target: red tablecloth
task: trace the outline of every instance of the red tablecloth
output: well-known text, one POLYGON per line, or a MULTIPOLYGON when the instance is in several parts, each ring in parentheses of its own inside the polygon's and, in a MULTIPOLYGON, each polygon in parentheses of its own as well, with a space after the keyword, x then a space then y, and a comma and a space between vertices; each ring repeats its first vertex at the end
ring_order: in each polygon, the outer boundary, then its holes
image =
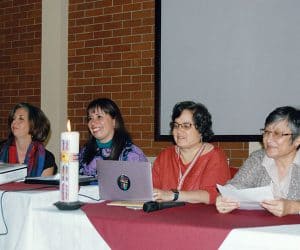
POLYGON ((162 210, 150 213, 146 213, 141 210, 133 210, 122 207, 118 207, 108 206, 104 203, 100 204, 88 204, 81 207, 97 230, 112 249, 197 249, 217 249, 221 244, 233 227, 234 228, 278 225, 289 224, 300 224, 300 217, 296 215, 287 216, 280 218, 276 217, 265 211, 253 211, 237 210, 229 214, 219 214, 213 205, 189 204, 185 206, 162 210))
POLYGON ((23 182, 13 182, 9 183, 0 185, 0 190, 11 191, 20 191, 24 190, 24 191, 28 189, 37 189, 52 190, 59 189, 59 187, 54 185, 36 184, 27 184, 23 182))

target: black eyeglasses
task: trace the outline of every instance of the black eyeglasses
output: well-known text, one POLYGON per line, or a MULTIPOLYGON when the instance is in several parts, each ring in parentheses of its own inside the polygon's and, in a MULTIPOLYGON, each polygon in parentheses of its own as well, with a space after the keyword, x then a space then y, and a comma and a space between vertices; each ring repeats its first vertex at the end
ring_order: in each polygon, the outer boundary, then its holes
POLYGON ((172 130, 181 128, 185 130, 187 130, 191 129, 192 126, 194 126, 194 124, 187 122, 181 123, 181 124, 176 122, 172 122, 171 121, 170 126, 172 130))
POLYGON ((263 137, 266 137, 272 135, 274 139, 279 139, 283 137, 293 135, 293 133, 286 133, 278 131, 272 131, 264 129, 260 129, 260 131, 263 137))

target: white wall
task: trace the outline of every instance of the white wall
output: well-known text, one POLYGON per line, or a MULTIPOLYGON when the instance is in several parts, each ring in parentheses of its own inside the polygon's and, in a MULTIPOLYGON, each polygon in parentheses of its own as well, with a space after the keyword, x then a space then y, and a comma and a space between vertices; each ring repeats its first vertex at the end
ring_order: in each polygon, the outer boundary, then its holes
POLYGON ((41 77, 41 107, 51 122, 51 128, 52 132, 47 147, 55 156, 56 162, 59 167, 60 151, 60 133, 66 130, 67 112, 67 92, 68 70, 68 0, 42 0, 42 42, 41 77))

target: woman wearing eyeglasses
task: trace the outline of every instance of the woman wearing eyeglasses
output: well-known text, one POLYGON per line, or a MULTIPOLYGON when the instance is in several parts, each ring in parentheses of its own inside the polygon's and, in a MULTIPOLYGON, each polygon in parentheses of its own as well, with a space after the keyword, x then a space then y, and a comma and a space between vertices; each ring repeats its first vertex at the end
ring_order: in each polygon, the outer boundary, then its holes
POLYGON ((218 193, 216 189, 216 184, 224 184, 229 179, 230 175, 226 157, 223 151, 208 142, 213 136, 211 116, 207 109, 204 105, 190 101, 185 101, 176 104, 173 109, 172 118, 170 125, 175 145, 164 150, 159 154, 154 163, 152 172, 154 189, 153 198, 157 201, 183 201, 193 203, 202 203, 209 204, 214 203, 218 193))
MULTIPOLYGON (((300 210, 300 153, 299 149, 300 145, 300 110, 287 106, 277 108, 268 115, 265 122, 265 127, 262 131, 264 149, 252 153, 232 180, 227 183, 239 189, 261 187, 271 185, 275 200, 266 200, 261 203, 261 206, 273 214, 280 217, 290 214, 298 214, 300 210)), ((228 213, 235 209, 239 208, 239 203, 225 197, 219 196, 216 202, 217 210, 221 213, 228 213)))

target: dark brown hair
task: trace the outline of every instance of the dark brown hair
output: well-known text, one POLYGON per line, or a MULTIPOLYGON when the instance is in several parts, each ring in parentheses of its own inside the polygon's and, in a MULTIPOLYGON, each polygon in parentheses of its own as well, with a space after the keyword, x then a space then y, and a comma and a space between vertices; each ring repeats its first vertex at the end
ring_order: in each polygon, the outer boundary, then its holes
POLYGON ((13 122, 15 113, 18 109, 22 108, 28 111, 29 129, 29 133, 32 137, 32 141, 35 141, 44 142, 47 138, 49 134, 50 130, 50 123, 48 119, 41 109, 32 105, 28 103, 17 103, 10 112, 8 118, 8 125, 9 139, 13 138, 14 136, 11 130, 11 123, 13 122))
MULTIPOLYGON (((126 128, 125 127, 124 121, 119 108, 115 102, 110 99, 106 98, 99 98, 90 102, 86 110, 87 116, 89 116, 89 112, 93 111, 99 108, 105 113, 111 116, 112 119, 115 119, 115 125, 114 134, 112 140, 112 148, 111 153, 109 158, 112 160, 117 160, 122 152, 127 142, 132 142, 131 137, 126 128)), ((86 144, 87 149, 85 154, 83 157, 84 162, 88 163, 94 158, 97 149, 96 140, 89 131, 90 138, 86 144)))
POLYGON ((207 109, 204 105, 200 103, 196 103, 192 101, 184 101, 176 104, 173 109, 172 118, 172 122, 174 122, 176 118, 178 118, 184 110, 188 110, 192 112, 193 116, 193 120, 195 125, 195 127, 202 136, 202 140, 205 142, 209 141, 213 136, 214 134, 212 128, 212 124, 211 115, 207 109))

